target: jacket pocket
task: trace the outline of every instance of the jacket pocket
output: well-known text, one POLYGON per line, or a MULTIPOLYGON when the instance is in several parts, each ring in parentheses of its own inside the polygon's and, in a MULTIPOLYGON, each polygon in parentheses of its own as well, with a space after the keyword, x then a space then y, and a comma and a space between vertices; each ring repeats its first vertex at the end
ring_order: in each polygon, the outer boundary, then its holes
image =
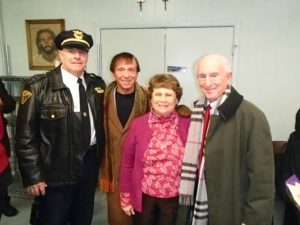
POLYGON ((63 105, 46 105, 41 108, 41 128, 42 134, 43 132, 45 136, 56 136, 65 135, 67 132, 67 107, 63 105))
POLYGON ((55 168, 60 168, 62 172, 67 165, 68 153, 68 137, 71 135, 68 135, 67 117, 67 106, 61 105, 53 105, 45 105, 41 107, 41 122, 40 127, 42 143, 40 147, 41 157, 44 164, 45 169, 45 173, 47 177, 51 176, 55 168))

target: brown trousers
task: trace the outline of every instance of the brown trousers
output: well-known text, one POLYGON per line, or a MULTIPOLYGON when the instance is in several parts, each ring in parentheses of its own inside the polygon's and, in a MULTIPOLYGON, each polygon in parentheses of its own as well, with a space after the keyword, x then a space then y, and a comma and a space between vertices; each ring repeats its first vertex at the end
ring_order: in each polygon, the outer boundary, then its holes
POLYGON ((108 217, 108 221, 110 225, 133 225, 133 220, 132 216, 127 216, 123 211, 120 206, 120 198, 119 189, 119 185, 118 183, 114 186, 116 187, 114 192, 112 193, 107 193, 107 201, 108 217))

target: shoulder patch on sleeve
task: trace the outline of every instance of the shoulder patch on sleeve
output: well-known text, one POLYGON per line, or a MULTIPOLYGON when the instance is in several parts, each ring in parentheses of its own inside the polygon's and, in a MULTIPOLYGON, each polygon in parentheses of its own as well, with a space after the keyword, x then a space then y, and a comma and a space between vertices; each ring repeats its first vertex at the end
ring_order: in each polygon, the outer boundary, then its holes
POLYGON ((27 90, 23 90, 22 94, 21 95, 21 104, 25 104, 26 101, 32 96, 32 92, 31 92, 27 90))

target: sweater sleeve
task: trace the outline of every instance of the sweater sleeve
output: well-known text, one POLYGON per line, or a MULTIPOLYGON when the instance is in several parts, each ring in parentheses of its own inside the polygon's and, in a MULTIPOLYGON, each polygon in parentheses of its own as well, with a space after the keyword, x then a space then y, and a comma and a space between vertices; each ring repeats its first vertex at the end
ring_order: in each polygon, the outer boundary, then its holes
POLYGON ((135 121, 133 121, 127 133, 123 143, 120 168, 120 192, 122 192, 131 193, 132 173, 134 165, 135 154, 136 148, 136 133, 137 129, 135 121))
POLYGON ((120 195, 120 203, 121 207, 125 207, 131 205, 132 205, 131 198, 131 194, 129 193, 125 193, 121 192, 120 195))

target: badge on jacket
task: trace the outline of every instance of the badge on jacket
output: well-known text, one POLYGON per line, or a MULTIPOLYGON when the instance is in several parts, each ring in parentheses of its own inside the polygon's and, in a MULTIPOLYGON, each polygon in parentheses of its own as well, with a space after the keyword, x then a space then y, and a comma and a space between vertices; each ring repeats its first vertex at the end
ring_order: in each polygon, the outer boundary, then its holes
POLYGON ((104 90, 100 87, 95 87, 94 90, 99 94, 104 92, 104 90))

